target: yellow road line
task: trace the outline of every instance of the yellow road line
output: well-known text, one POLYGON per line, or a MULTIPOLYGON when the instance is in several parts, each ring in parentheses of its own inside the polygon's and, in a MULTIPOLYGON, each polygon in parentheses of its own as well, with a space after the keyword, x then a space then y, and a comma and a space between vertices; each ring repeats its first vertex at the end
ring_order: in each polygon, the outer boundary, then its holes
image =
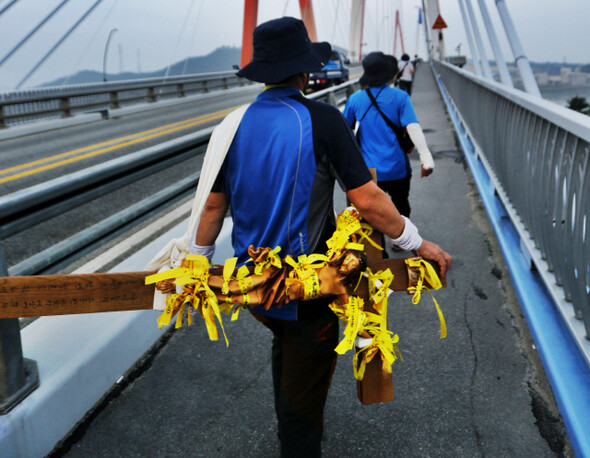
POLYGON ((110 146, 72 158, 67 159, 44 166, 39 167, 0 179, 0 184, 37 173, 48 170, 107 152, 123 147, 128 146, 180 130, 188 128, 205 122, 221 118, 226 116, 226 110, 223 111, 208 115, 209 117, 175 127, 162 131, 114 145, 110 146))
MULTIPOLYGON (((188 128, 200 123, 210 121, 226 115, 238 107, 233 107, 177 122, 155 128, 106 141, 73 150, 9 168, 0 170, 0 175, 56 160, 62 158, 70 156, 102 146, 121 142, 128 139, 159 131, 166 130, 159 133, 162 135, 184 128, 188 128), (177 129, 169 130, 169 129, 177 126, 177 129)), ((26 173, 11 176, 0 180, 1 183, 24 176, 31 174, 26 173)), ((141 138, 137 141, 143 141, 159 135, 151 135, 141 138)), ((38 172, 53 167, 41 168, 33 169, 38 172)), ((102 152, 106 152, 116 148, 114 148, 99 150, 102 152)), ((91 156, 83 155, 75 159, 81 159, 91 156)), ((116 146, 125 146, 133 143, 124 143, 116 146)), ((57 164, 63 165, 67 161, 62 161, 57 164)))

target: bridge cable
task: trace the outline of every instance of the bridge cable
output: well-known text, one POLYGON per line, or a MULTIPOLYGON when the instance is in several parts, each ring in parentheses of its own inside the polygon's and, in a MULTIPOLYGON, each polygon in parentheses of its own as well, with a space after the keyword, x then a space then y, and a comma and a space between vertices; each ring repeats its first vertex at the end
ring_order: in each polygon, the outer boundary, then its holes
POLYGON ((338 22, 338 17, 340 0, 337 0, 336 5, 336 12, 334 16, 334 22, 332 30, 331 40, 331 44, 333 44, 336 30, 336 26, 338 22))
POLYGON ((341 20, 337 22, 339 34, 339 37, 341 41, 343 48, 347 50, 347 56, 348 54, 348 34, 347 29, 351 28, 350 27, 350 11, 348 11, 348 17, 349 21, 348 23, 348 27, 346 26, 345 21, 341 20))
POLYGON ((15 4, 17 0, 13 0, 10 2, 0 10, 0 15, 1 15, 8 9, 15 4))
POLYGON ((191 0, 190 4, 181 29, 179 33, 173 54, 169 64, 167 68, 162 81, 165 81, 169 75, 170 70, 174 60, 176 56, 177 51, 180 44, 180 40, 185 29, 189 17, 194 5, 194 0, 191 0))
POLYGON ((84 14, 58 41, 45 55, 29 72, 18 84, 15 89, 19 89, 22 85, 45 61, 65 40, 88 16, 103 0, 97 0, 84 14))
MULTIPOLYGON (((94 41, 94 40, 101 28, 109 17, 112 11, 119 0, 114 0, 110 8, 99 25, 96 28, 94 32, 88 41, 85 47, 79 55, 75 65, 74 65, 73 69, 79 68, 79 65, 82 59, 86 54, 87 50, 94 41)), ((72 71, 63 81, 60 86, 65 86, 66 84, 73 75, 72 71)))
MULTIPOLYGON (((194 26, 192 28, 192 33, 189 42, 191 45, 194 43, 194 39, 197 28, 198 21, 200 17, 203 4, 204 4, 204 0, 201 0, 201 2, 197 10, 197 14, 195 20, 194 26)), ((184 64, 183 69, 181 74, 184 75, 186 71, 187 67, 188 61, 190 57, 189 55, 186 56, 184 64)))
POLYGON ((70 0, 62 0, 62 2, 55 8, 39 23, 15 46, 0 60, 0 66, 18 50, 22 45, 42 27, 54 14, 66 4, 70 0))
POLYGON ((286 0, 285 3, 283 10, 282 16, 285 16, 287 9, 287 8, 289 4, 289 0, 286 0))

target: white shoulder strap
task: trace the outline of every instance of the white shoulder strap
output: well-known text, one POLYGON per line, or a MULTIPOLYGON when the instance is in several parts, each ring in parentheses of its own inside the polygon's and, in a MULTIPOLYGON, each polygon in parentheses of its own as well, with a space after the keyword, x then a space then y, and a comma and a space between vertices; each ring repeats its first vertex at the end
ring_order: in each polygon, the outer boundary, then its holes
MULTIPOLYGON (((160 271, 179 266, 182 259, 186 257, 190 246, 191 240, 194 236, 202 211, 229 149, 242 118, 249 105, 244 105, 230 113, 212 132, 206 152, 194 200, 188 227, 186 232, 182 237, 169 241, 151 261, 146 265, 145 270, 156 270, 160 271)), ((164 295, 159 294, 162 298, 158 301, 158 292, 157 292, 153 308, 165 309, 164 295)))

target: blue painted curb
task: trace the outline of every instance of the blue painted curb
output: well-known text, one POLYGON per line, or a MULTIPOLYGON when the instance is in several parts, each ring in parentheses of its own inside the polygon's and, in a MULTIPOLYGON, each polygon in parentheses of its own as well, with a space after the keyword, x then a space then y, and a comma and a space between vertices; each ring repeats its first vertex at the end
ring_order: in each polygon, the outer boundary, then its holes
POLYGON ((590 368, 572 337, 562 316, 538 273, 530 269, 529 264, 521 251, 520 237, 502 203, 494 193, 490 178, 482 163, 478 160, 473 144, 463 128, 458 115, 439 77, 435 73, 436 81, 460 141, 463 150, 489 218, 497 237, 523 311, 562 416, 573 448, 577 457, 590 457, 590 368))

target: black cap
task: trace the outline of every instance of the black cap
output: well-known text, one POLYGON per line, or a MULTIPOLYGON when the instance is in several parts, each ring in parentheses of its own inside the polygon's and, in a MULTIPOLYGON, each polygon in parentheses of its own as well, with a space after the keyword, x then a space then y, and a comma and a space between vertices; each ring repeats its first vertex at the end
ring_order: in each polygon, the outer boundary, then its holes
POLYGON ((393 56, 387 56, 379 51, 377 52, 371 52, 363 59, 362 64, 364 72, 359 81, 362 86, 380 86, 389 82, 394 77, 397 72, 397 62, 393 56))

